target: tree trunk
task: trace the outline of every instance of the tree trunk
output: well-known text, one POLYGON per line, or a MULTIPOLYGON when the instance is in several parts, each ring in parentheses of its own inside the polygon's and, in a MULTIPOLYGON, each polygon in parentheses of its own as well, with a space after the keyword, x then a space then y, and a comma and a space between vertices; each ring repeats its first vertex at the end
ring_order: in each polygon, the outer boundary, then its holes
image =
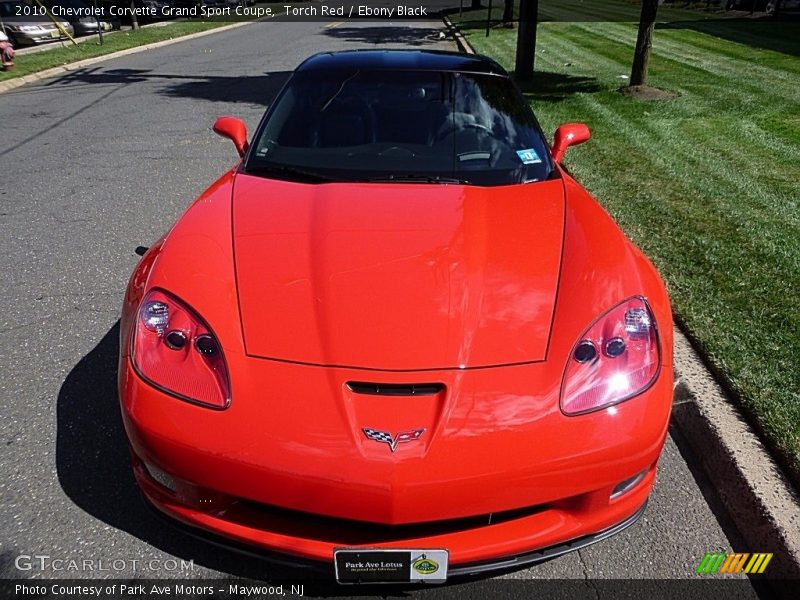
POLYGON ((538 8, 539 0, 521 0, 517 41, 515 67, 515 77, 517 81, 524 82, 531 81, 533 77, 538 17, 538 8))
POLYGON ((647 78, 649 61, 652 44, 652 39, 658 7, 658 0, 643 0, 637 39, 635 49, 630 81, 630 86, 645 85, 647 78))
POLYGON ((513 21, 514 4, 515 4, 514 0, 504 0, 504 9, 502 19, 503 24, 511 24, 513 21))
POLYGON ((135 10, 135 4, 134 0, 131 0, 130 4, 131 12, 131 21, 132 29, 135 31, 139 29, 139 25, 135 10))

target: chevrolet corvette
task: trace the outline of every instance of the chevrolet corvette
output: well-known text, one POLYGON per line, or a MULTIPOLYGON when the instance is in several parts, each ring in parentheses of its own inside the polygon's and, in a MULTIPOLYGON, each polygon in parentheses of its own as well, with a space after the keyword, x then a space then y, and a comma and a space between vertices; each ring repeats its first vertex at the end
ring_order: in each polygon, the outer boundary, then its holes
POLYGON ((549 145, 526 99, 501 67, 489 58, 447 52, 371 50, 316 54, 299 65, 273 102, 250 140, 242 120, 220 116, 213 129, 233 142, 241 160, 197 198, 164 236, 147 250, 130 278, 122 309, 118 393, 137 483, 150 505, 196 534, 304 567, 318 568, 341 583, 437 581, 530 565, 607 538, 631 525, 644 512, 666 436, 672 398, 672 322, 668 295, 656 269, 563 165, 566 149, 590 139, 589 128, 576 122, 560 126, 549 145))

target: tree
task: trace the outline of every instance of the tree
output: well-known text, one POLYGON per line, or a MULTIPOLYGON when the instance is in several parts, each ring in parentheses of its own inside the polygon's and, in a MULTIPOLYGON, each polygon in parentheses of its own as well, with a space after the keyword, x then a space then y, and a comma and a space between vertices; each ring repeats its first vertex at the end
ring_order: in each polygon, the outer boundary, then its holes
POLYGON ((649 61, 652 45, 652 40, 658 7, 659 0, 642 0, 642 7, 640 15, 640 20, 630 80, 630 85, 633 86, 645 85, 647 78, 649 61))
POLYGON ((504 9, 502 19, 503 24, 507 27, 513 27, 513 17, 515 0, 504 0, 504 9))
POLYGON ((520 5, 519 23, 517 41, 515 67, 515 78, 519 81, 524 82, 529 81, 533 78, 538 17, 538 10, 539 0, 521 0, 520 5))
POLYGON ((136 12, 135 0, 131 0, 130 4, 131 12, 131 21, 132 19, 131 25, 133 30, 135 31, 139 29, 139 25, 137 17, 136 12))

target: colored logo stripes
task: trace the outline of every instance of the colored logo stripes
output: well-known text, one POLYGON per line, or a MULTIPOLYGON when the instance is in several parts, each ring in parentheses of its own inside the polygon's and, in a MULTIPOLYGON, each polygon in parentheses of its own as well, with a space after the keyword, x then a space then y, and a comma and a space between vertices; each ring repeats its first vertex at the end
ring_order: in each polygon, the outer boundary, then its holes
POLYGON ((734 574, 742 572, 746 574, 762 574, 773 557, 773 553, 706 553, 696 571, 699 574, 734 574))

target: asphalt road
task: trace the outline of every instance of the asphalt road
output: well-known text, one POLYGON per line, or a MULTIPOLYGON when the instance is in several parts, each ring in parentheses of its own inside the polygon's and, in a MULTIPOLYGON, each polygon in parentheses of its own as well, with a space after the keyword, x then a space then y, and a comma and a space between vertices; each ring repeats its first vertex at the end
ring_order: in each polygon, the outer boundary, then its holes
MULTIPOLYGON (((267 578, 276 574, 269 565, 202 544, 166 526, 153 516, 138 497, 130 472, 116 398, 117 317, 126 280, 138 259, 133 250, 158 238, 195 196, 236 160, 232 144, 214 135, 209 128, 217 115, 241 116, 252 130, 290 70, 315 51, 372 46, 450 47, 450 42, 435 41, 439 23, 393 27, 379 23, 338 24, 289 23, 258 24, 118 59, 57 79, 48 80, 0 95, 0 228, 2 232, 0 315, 0 503, 0 577, 182 576, 181 570, 167 570, 165 560, 173 557, 194 561, 193 577, 208 577, 228 574, 267 578), (15 560, 20 554, 123 563, 125 568, 102 571, 17 570, 15 560), (160 570, 146 569, 152 558, 163 562, 160 570)), ((694 470, 672 435, 667 443, 654 493, 644 517, 634 527, 605 542, 508 576, 512 578, 691 578, 705 552, 743 548, 717 504, 713 491, 694 470)))

